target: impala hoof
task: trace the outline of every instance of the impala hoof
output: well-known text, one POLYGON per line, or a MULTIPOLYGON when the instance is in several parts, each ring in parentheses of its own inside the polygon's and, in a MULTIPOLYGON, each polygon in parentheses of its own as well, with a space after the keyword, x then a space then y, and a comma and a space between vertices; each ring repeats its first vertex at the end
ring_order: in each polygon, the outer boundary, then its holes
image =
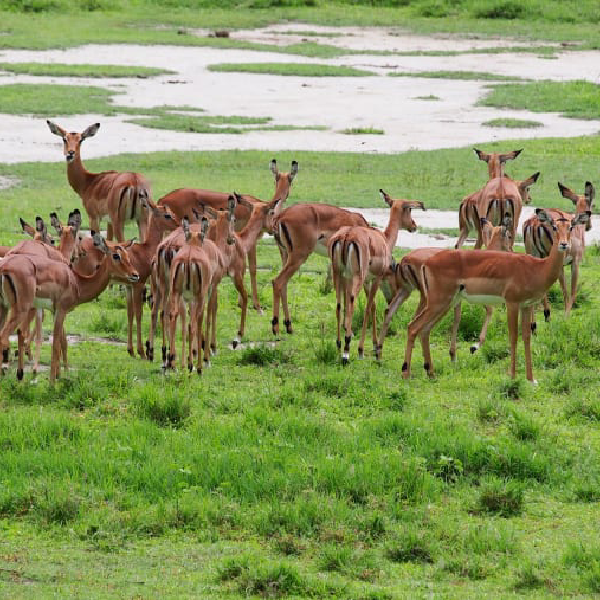
POLYGON ((128 348, 127 351, 130 356, 134 357, 135 355, 133 349, 134 348, 128 348))
POLYGON ((532 322, 531 325, 531 331, 533 335, 536 335, 537 333, 537 326, 536 322, 532 322))
POLYGON ((361 348, 359 348, 358 351, 358 357, 360 360, 364 359, 364 350, 361 348))
POLYGON ((473 354, 479 349, 480 345, 478 344, 473 344, 470 348, 470 353, 473 354))
POLYGON ((292 326, 290 320, 285 320, 284 322, 286 329, 287 334, 292 334, 293 332, 292 326))
POLYGON ((550 309, 544 309, 544 318, 546 322, 549 322, 550 320, 550 309))

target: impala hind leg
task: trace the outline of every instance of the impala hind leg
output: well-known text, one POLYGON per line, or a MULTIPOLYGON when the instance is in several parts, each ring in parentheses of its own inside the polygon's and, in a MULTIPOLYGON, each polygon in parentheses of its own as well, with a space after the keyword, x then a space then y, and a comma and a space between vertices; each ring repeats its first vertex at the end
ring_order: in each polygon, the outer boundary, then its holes
POLYGON ((236 337, 232 342, 233 349, 235 349, 244 336, 248 302, 248 294, 245 288, 244 283, 243 274, 235 273, 233 281, 238 293, 241 305, 241 312, 240 325, 236 337))
POLYGON ((365 309, 360 339, 358 349, 358 354, 359 358, 363 358, 364 354, 364 341, 366 336, 366 332, 369 316, 372 321, 373 329, 373 342, 374 350, 376 351, 377 344, 376 335, 376 310, 375 299, 379 284, 379 279, 375 279, 371 284, 370 287, 365 286, 365 292, 367 296, 367 303, 365 309))
POLYGON ((288 254, 288 258, 285 265, 279 274, 272 280, 273 290, 273 309, 272 330, 274 335, 279 335, 279 315, 280 299, 282 303, 285 317, 286 332, 289 334, 293 333, 292 329, 287 300, 287 285, 289 280, 306 260, 309 254, 304 252, 302 255, 296 255, 288 254))
MULTIPOLYGON (((493 306, 489 305, 485 305, 486 315, 481 329, 479 338, 479 342, 472 345, 470 349, 471 354, 475 353, 478 349, 482 347, 485 341, 490 320, 493 314, 493 306)), ((532 313, 533 315, 533 308, 532 313)))
POLYGON ((569 315, 577 296, 577 285, 579 265, 574 259, 571 265, 571 293, 568 299, 565 304, 565 310, 567 317, 569 315))
POLYGON ((251 291, 254 309, 262 316, 263 312, 258 298, 257 281, 257 264, 256 243, 247 253, 251 284, 251 291))
POLYGON ((140 358, 145 359, 145 354, 142 342, 142 328, 143 306, 144 303, 143 298, 145 290, 145 285, 136 285, 133 288, 132 300, 133 298, 133 310, 136 322, 137 332, 136 330, 137 342, 137 352, 140 358))
POLYGON ((386 336, 392 319, 398 309, 410 295, 411 291, 407 290, 404 288, 400 288, 385 310, 384 320, 380 331, 378 343, 376 350, 376 359, 380 360, 384 341, 386 336))
POLYGON ((35 351, 34 358, 33 375, 37 374, 40 359, 42 342, 43 334, 42 328, 43 318, 43 309, 37 309, 35 317, 35 351))
POLYGON ((132 340, 133 318, 134 314, 133 291, 132 287, 129 284, 126 288, 127 321, 127 351, 130 356, 134 356, 133 344, 132 340))

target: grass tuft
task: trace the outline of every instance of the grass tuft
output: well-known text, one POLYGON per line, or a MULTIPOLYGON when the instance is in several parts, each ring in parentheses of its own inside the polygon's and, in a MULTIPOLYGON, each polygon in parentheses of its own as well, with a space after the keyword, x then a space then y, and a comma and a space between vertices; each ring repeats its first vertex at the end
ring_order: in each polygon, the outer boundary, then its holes
POLYGON ((511 480, 504 481, 492 480, 482 486, 476 511, 484 513, 493 514, 504 517, 510 517, 520 515, 522 511, 524 491, 522 484, 511 480))

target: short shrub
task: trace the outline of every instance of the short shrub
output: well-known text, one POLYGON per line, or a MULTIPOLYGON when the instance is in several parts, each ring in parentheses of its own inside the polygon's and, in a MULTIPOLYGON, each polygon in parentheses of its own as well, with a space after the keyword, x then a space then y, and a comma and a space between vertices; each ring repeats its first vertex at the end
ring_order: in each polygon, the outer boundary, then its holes
POLYGON ((511 0, 498 0, 492 1, 484 0, 484 2, 476 5, 473 10, 473 15, 475 18, 488 19, 504 19, 511 20, 524 18, 528 11, 522 4, 511 0))
POLYGON ((466 578, 473 581, 479 581, 487 578, 488 574, 488 569, 482 559, 478 557, 466 557, 464 558, 455 558, 443 564, 443 569, 448 572, 457 575, 462 578, 466 578))
POLYGON ((533 441, 539 438, 540 430, 540 426, 536 421, 527 415, 513 410, 509 420, 509 427, 512 433, 517 439, 525 441, 533 441))
POLYGON ((424 535, 414 529, 410 528, 405 530, 397 540, 386 548, 386 555, 389 560, 400 563, 408 562, 423 563, 433 563, 433 553, 429 541, 425 539, 424 535))
POLYGON ((158 389, 154 386, 149 384, 140 388, 136 395, 132 398, 139 416, 151 420, 162 426, 182 427, 190 416, 191 410, 189 399, 185 397, 185 393, 177 388, 167 387, 158 389))
POLYGON ((264 366, 290 362, 290 357, 280 349, 271 347, 267 345, 258 345, 256 346, 244 349, 238 362, 241 365, 249 365, 264 366))
POLYGON ((522 513, 524 491, 523 486, 519 483, 511 481, 503 481, 493 480, 483 485, 480 495, 476 512, 496 514, 503 517, 509 517, 518 515, 522 513))
POLYGON ((527 564, 521 567, 517 575, 517 578, 513 586, 516 591, 521 591, 538 589, 543 587, 547 584, 543 577, 539 574, 537 569, 531 564, 527 564))

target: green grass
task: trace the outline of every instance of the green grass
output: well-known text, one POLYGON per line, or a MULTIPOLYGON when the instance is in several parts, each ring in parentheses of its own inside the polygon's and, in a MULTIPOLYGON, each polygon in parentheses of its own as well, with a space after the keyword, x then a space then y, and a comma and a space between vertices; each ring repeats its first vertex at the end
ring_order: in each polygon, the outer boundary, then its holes
POLYGON ((519 77, 506 76, 480 71, 456 71, 441 70, 437 71, 412 71, 402 72, 394 71, 389 73, 390 76, 401 77, 435 78, 444 79, 466 80, 485 81, 528 81, 519 77))
POLYGON ((348 128, 339 132, 347 135, 384 135, 384 130, 376 128, 365 128, 355 127, 353 128, 348 128))
POLYGON ((49 64, 33 63, 0 63, 0 71, 37 76, 72 77, 94 77, 117 78, 143 78, 154 77, 162 75, 172 75, 176 73, 175 71, 150 67, 115 65, 73 64, 47 63, 49 64))
POLYGON ((517 129, 520 128, 539 128, 544 127, 544 124, 538 121, 510 118, 497 118, 482 123, 483 126, 497 128, 517 129))
POLYGON ((238 72, 286 76, 317 77, 362 77, 375 75, 373 72, 349 67, 331 65, 288 63, 223 63, 219 64, 212 64, 207 67, 209 71, 222 72, 238 72))
POLYGON ((548 81, 540 81, 526 84, 502 84, 490 86, 491 90, 477 105, 498 108, 525 109, 536 112, 558 112, 564 116, 585 119, 600 119, 600 84, 583 81, 554 82, 548 81))
MULTIPOLYGON (((124 348, 90 341, 69 346, 71 370, 52 390, 44 373, 17 383, 13 366, 0 382, 0 529, 0 593, 10 598, 83 597, 245 597, 247 593, 268 597, 414 598, 414 580, 448 598, 492 598, 539 594, 550 588, 560 596, 586 595, 597 589, 597 495, 591 482, 600 481, 597 398, 600 319, 596 302, 574 310, 568 319, 557 309, 550 323, 540 323, 532 344, 537 388, 523 380, 522 346, 519 353, 519 380, 506 379, 508 364, 505 310, 496 309, 482 354, 470 355, 467 341, 484 317, 480 307, 464 307, 466 330, 461 328, 457 364, 448 361, 449 314, 432 331, 432 350, 438 378, 431 383, 419 369, 420 347, 415 348, 415 375, 409 383, 399 378, 406 328, 418 301, 414 294, 396 316, 380 365, 373 363, 368 342, 365 361, 358 361, 353 339, 350 365, 342 368, 335 345, 335 297, 319 290, 328 262, 314 255, 290 282, 289 297, 295 333, 276 344, 235 351, 224 348, 238 325, 237 293, 228 279, 222 284, 217 335, 219 351, 201 377, 178 372, 162 375, 159 365, 128 357, 124 348)), ((129 154, 89 162, 90 168, 132 168, 148 174, 158 195, 178 185, 201 185, 217 189, 241 189, 265 198, 273 192, 268 163, 275 156, 282 169, 294 157, 301 169, 288 202, 314 200, 380 205, 375 186, 398 190, 397 196, 426 194, 431 207, 454 193, 458 198, 485 177, 470 148, 389 155, 242 152, 129 154)), ((18 187, 0 191, 1 242, 20 240, 17 217, 79 204, 67 186, 63 163, 0 164, 0 173, 19 178, 18 187)), ((500 143, 485 149, 525 147, 511 171, 550 173, 538 183, 544 203, 561 204, 554 187, 557 176, 578 187, 597 162, 600 144, 599 137, 500 143)), ((123 292, 116 286, 70 314, 65 324, 70 334, 124 337, 123 292)), ((270 341, 271 281, 281 262, 271 238, 259 245, 259 295, 268 315, 249 313, 246 340, 270 341)), ((600 296, 600 255, 590 250, 579 275, 590 299, 600 296)), ((43 345, 42 363, 49 361, 49 346, 43 345)))

